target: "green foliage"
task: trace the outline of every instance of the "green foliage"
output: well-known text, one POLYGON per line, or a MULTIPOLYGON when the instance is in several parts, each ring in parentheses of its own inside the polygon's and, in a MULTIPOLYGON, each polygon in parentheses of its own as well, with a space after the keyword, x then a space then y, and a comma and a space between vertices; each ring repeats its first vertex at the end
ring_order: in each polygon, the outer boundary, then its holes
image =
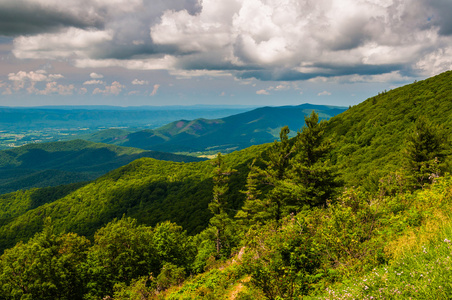
POLYGON ((75 234, 56 235, 52 226, 47 225, 42 233, 38 233, 27 244, 19 243, 11 249, 5 251, 0 260, 0 265, 1 299, 83 299, 83 295, 86 290, 86 280, 84 266, 89 246, 89 242, 85 237, 80 237, 75 234))
POLYGON ((442 129, 438 126, 434 126, 424 118, 420 117, 415 124, 411 134, 407 138, 405 152, 407 163, 407 171, 411 180, 411 184, 416 188, 422 188, 425 184, 433 182, 435 178, 439 177, 444 172, 445 166, 445 159, 447 146, 447 137, 442 129))
POLYGON ((91 295, 99 297, 110 294, 110 296, 115 284, 121 282, 126 284, 130 284, 131 280, 140 276, 146 275, 152 272, 158 272, 160 262, 156 254, 153 238, 153 233, 151 228, 143 226, 137 226, 136 221, 131 219, 122 219, 110 223, 96 232, 93 246, 90 250, 88 259, 90 283, 89 287, 91 295))
POLYGON ((141 149, 122 147, 79 140, 72 141, 32 144, 8 150, 0 151, 0 193, 13 192, 22 189, 27 189, 38 187, 54 186, 84 181, 93 180, 102 175, 142 157, 149 157, 161 160, 181 162, 191 162, 205 160, 200 158, 153 151, 146 151, 141 149))
POLYGON ((331 161, 338 166, 345 183, 349 186, 358 186, 363 184, 368 191, 376 192, 378 188, 378 179, 383 177, 392 172, 402 169, 406 160, 400 159, 405 147, 404 142, 412 132, 413 123, 421 116, 428 120, 435 126, 441 124, 445 132, 449 133, 452 128, 452 88, 450 84, 452 76, 452 70, 434 77, 395 89, 368 99, 359 104, 354 106, 343 113, 330 119, 325 130, 326 136, 334 139, 334 147, 331 161), (368 181, 369 174, 378 172, 376 186, 368 181))
POLYGON ((304 127, 302 131, 298 133, 295 146, 298 150, 295 156, 291 159, 290 163, 292 167, 288 176, 289 181, 284 183, 291 192, 293 200, 288 204, 294 206, 289 209, 296 212, 300 210, 300 207, 307 206, 312 207, 325 206, 328 200, 332 200, 337 194, 337 190, 342 184, 336 179, 337 175, 335 169, 330 162, 328 156, 332 148, 331 141, 325 139, 324 132, 327 125, 325 121, 319 122, 318 115, 313 112, 310 116, 305 118, 306 127, 304 127))
POLYGON ((280 228, 275 227, 271 224, 259 229, 257 231, 250 231, 247 237, 246 253, 244 257, 244 270, 251 275, 251 279, 250 284, 263 292, 268 299, 292 299, 298 295, 305 294, 311 289, 311 285, 315 283, 321 278, 322 274, 318 272, 320 253, 319 245, 315 244, 311 236, 311 230, 307 227, 305 223, 301 223, 295 219, 291 219, 280 228))
POLYGON ((230 253, 231 245, 231 237, 233 234, 231 231, 233 226, 232 221, 227 212, 227 204, 225 196, 229 188, 228 183, 230 175, 237 171, 225 167, 221 153, 218 153, 217 157, 213 163, 215 166, 213 178, 213 197, 208 206, 213 215, 209 222, 215 229, 215 240, 217 256, 220 256, 220 251, 225 250, 230 253))
POLYGON ((306 126, 293 140, 289 140, 288 135, 290 131, 288 127, 282 128, 280 135, 280 142, 276 141, 266 154, 268 158, 262 161, 263 167, 256 166, 253 162, 247 181, 246 199, 241 211, 237 214, 237 218, 244 219, 246 223, 264 222, 266 220, 274 220, 277 224, 283 216, 293 212, 299 212, 305 207, 325 206, 327 200, 334 197, 340 184, 336 179, 334 169, 326 158, 331 148, 330 142, 324 140, 324 134, 325 122, 320 122, 317 114, 313 111, 309 117, 305 117, 306 126), (257 188, 259 184, 269 186, 266 197, 260 198, 261 191, 257 188))
POLYGON ((153 277, 143 276, 139 278, 132 280, 131 284, 128 286, 124 283, 119 283, 115 284, 114 289, 114 294, 113 299, 118 300, 135 300, 152 299, 155 294, 155 284, 153 281, 153 277))
MULTIPOLYGON (((11 213, 8 219, 1 220, 0 227, 0 249, 11 247, 21 240, 27 240, 43 228, 43 216, 51 216, 55 227, 58 232, 73 232, 90 238, 94 237, 94 232, 115 218, 120 218, 124 215, 135 218, 139 223, 154 226, 159 223, 168 220, 178 223, 191 234, 196 234, 206 228, 212 215, 208 209, 208 203, 212 200, 213 172, 213 167, 210 162, 182 163, 160 161, 144 158, 135 161, 124 167, 116 170, 76 190, 57 200, 32 209, 29 205, 21 202, 21 207, 15 217, 11 213)), ((239 191, 243 188, 249 162, 267 146, 256 146, 251 148, 224 156, 224 163, 238 170, 229 176, 229 191, 225 197, 226 201, 226 211, 231 212, 241 206, 243 202, 243 197, 239 191)), ((50 195, 49 200, 53 199, 50 195)))
MULTIPOLYGON (((437 174, 435 156, 441 164, 447 161, 448 149, 435 126, 421 120, 414 125, 415 116, 406 102, 410 102, 414 112, 421 106, 428 120, 435 121, 433 110, 440 108, 446 115, 448 104, 423 100, 437 94, 448 94, 451 73, 447 72, 434 79, 385 93, 353 108, 327 123, 321 122, 315 113, 304 119, 306 126, 292 140, 287 126, 280 131, 280 141, 223 156, 219 155, 213 165, 209 162, 183 164, 140 159, 76 190, 71 190, 61 199, 44 204, 45 192, 41 193, 35 208, 28 202, 38 190, 4 196, 1 203, 6 210, 0 228, 0 240, 3 247, 11 246, 20 239, 25 240, 43 228, 47 216, 51 216, 54 225, 49 240, 87 242, 81 256, 73 256, 76 267, 61 267, 63 276, 48 279, 48 269, 52 270, 53 264, 43 263, 31 264, 34 276, 47 284, 30 286, 54 297, 58 291, 64 300, 69 285, 64 277, 79 287, 85 299, 113 298, 120 299, 220 299, 224 298, 247 299, 348 298, 363 299, 372 297, 429 299, 437 295, 450 299, 449 270, 452 187, 452 176, 438 177, 420 190, 411 190, 409 184, 410 177, 402 168, 407 161, 398 159, 406 147, 409 160, 416 166, 414 175, 437 174), (396 97, 407 91, 421 91, 432 90, 424 96, 412 94, 402 101, 396 97), (337 168, 347 185, 342 193, 338 193, 337 168), (88 242, 74 234, 67 235, 62 232, 74 232, 93 238, 93 246, 89 247, 88 242), (230 217, 241 206, 241 210, 236 216, 242 228, 235 227, 230 217), (65 282, 57 292, 54 287, 60 279, 65 282), (42 279, 34 268, 43 267, 42 279), (392 109, 396 118, 387 112, 392 109)), ((11 266, 21 266, 17 262, 27 261, 21 253, 34 258, 32 251, 47 253, 47 246, 35 246, 38 235, 25 243, 21 242, 0 258, 0 282, 6 298, 13 292, 19 299, 25 291, 15 283, 28 278, 25 271, 11 283, 11 266)), ((58 251, 42 257, 56 262, 65 248, 52 241, 58 251)), ((450 130, 448 118, 444 123, 444 133, 450 130)))
POLYGON ((165 263, 162 268, 160 273, 157 277, 156 282, 156 286, 157 291, 160 291, 165 290, 173 286, 179 285, 184 281, 185 277, 185 270, 183 267, 179 267, 170 263, 165 263))

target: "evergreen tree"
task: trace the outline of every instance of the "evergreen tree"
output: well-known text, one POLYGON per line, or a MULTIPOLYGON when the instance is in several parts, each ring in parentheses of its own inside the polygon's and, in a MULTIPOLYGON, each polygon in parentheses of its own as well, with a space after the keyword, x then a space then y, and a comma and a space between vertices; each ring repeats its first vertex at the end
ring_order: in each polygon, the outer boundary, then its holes
POLYGON ((227 231, 231 225, 232 221, 226 212, 227 204, 226 194, 229 189, 228 183, 229 181, 229 176, 236 171, 225 167, 221 153, 218 153, 217 157, 213 163, 215 166, 213 180, 214 184, 213 189, 213 197, 208 206, 213 215, 214 216, 210 219, 210 223, 216 230, 216 235, 215 239, 217 255, 218 257, 220 254, 220 250, 224 247, 227 242, 227 231))
POLYGON ((336 193, 338 187, 341 185, 337 178, 335 169, 328 158, 328 155, 332 148, 331 141, 324 138, 324 131, 327 124, 326 121, 319 122, 318 114, 313 111, 309 117, 305 117, 305 122, 306 126, 297 134, 295 147, 298 153, 290 160, 291 169, 287 179, 284 183, 287 190, 292 197, 288 201, 286 208, 286 212, 292 212, 300 210, 304 206, 312 207, 325 205, 327 201, 332 199, 336 193))
POLYGON ((425 118, 421 116, 415 123, 412 133, 407 137, 405 149, 406 168, 408 172, 409 181, 414 189, 421 188, 426 184, 430 183, 437 177, 441 175, 445 168, 445 158, 447 154, 446 149, 448 148, 447 143, 447 138, 441 128, 433 125, 425 118))
POLYGON ((287 215, 293 212, 298 212, 305 206, 311 207, 324 205, 335 196, 337 189, 340 185, 334 168, 328 159, 328 155, 332 147, 330 141, 325 139, 324 134, 326 122, 320 122, 317 114, 313 111, 309 117, 305 117, 305 126, 292 141, 288 137, 290 131, 287 126, 281 129, 280 142, 276 141, 267 154, 268 159, 262 161, 264 169, 253 163, 247 180, 246 199, 241 211, 237 214, 237 218, 248 220, 248 223, 262 222, 266 220, 274 220, 278 224, 283 215, 287 215), (258 190, 267 192, 262 200, 258 190), (262 184, 268 188, 262 188, 262 184))
POLYGON ((289 128, 286 126, 281 129, 280 136, 280 141, 275 141, 267 153, 265 159, 261 158, 261 165, 264 167, 260 167, 253 163, 247 179, 246 200, 241 210, 236 217, 246 220, 248 223, 263 222, 270 220, 274 220, 278 224, 283 214, 283 210, 288 197, 284 182, 287 178, 287 174, 290 167, 290 160, 293 155, 295 150, 293 142, 289 140, 288 136, 290 132, 289 128), (266 196, 261 199, 259 197, 262 190, 266 192, 266 196))
POLYGON ((252 224, 262 223, 270 218, 270 216, 268 213, 268 202, 265 198, 261 199, 262 192, 261 190, 262 186, 259 174, 263 171, 256 166, 255 167, 256 158, 251 165, 250 170, 247 177, 246 186, 246 190, 241 191, 245 196, 245 201, 240 211, 236 214, 235 218, 239 219, 242 225, 246 225, 248 226, 252 224))

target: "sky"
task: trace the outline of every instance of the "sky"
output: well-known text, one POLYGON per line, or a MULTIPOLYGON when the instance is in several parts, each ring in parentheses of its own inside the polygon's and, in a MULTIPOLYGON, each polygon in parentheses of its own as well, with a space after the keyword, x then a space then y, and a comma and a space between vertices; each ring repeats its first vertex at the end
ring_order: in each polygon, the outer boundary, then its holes
POLYGON ((63 0, 0 0, 0 106, 81 105, 114 105, 118 106, 219 104, 234 105, 295 105, 306 103, 346 106, 357 104, 385 90, 389 90, 452 69, 452 1, 448 0, 63 0))

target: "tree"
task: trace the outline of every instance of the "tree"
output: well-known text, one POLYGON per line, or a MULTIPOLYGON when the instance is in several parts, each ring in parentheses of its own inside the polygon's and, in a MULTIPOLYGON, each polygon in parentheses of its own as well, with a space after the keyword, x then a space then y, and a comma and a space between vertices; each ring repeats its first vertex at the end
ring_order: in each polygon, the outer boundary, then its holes
POLYGON ((298 211, 302 206, 316 207, 326 205, 327 200, 331 200, 336 195, 338 187, 342 185, 337 179, 336 171, 328 158, 328 155, 332 149, 331 140, 325 139, 324 132, 327 123, 324 121, 319 122, 318 114, 313 111, 309 117, 305 117, 305 122, 306 126, 297 134, 296 141, 297 154, 290 160, 291 169, 286 182, 286 188, 291 191, 292 199, 287 203, 289 211, 298 211))
POLYGON ((229 176, 236 171, 225 167, 221 153, 218 153, 217 157, 213 163, 215 166, 213 180, 214 184, 213 189, 213 197, 208 206, 213 215, 214 216, 210 219, 210 223, 216 230, 216 235, 215 239, 217 255, 218 257, 220 255, 220 251, 225 245, 228 239, 227 236, 227 230, 231 225, 232 221, 229 217, 226 211, 227 207, 226 193, 228 192, 229 188, 228 184, 229 180, 229 176))
POLYGON ((16 246, 5 251, 0 260, 0 299, 82 299, 85 291, 86 263, 88 249, 90 244, 88 240, 73 233, 57 235, 48 220, 42 232, 37 234, 26 243, 19 242, 16 246))
POLYGON ((295 151, 294 144, 290 141, 288 136, 290 132, 289 128, 286 126, 280 130, 280 141, 275 141, 270 149, 266 152, 265 157, 260 159, 259 166, 254 160, 247 178, 247 183, 245 193, 246 199, 242 208, 235 217, 243 220, 248 224, 257 222, 261 223, 269 220, 273 220, 278 224, 282 217, 284 205, 287 197, 286 190, 283 183, 287 177, 287 173, 290 168, 290 160, 295 151), (265 197, 260 198, 261 192, 265 192, 265 197))
POLYGON ((161 263, 158 258, 154 245, 152 228, 137 225, 136 220, 129 218, 121 218, 123 219, 113 221, 97 231, 94 238, 94 245, 90 250, 88 258, 89 266, 90 284, 89 282, 90 295, 94 298, 102 298, 107 295, 112 296, 114 285, 122 282, 129 285, 133 279, 152 273, 158 273, 161 263))
POLYGON ((245 200, 241 210, 238 211, 235 218, 239 219, 242 225, 249 225, 258 223, 262 223, 270 218, 268 211, 268 206, 269 202, 265 198, 261 199, 262 192, 261 189, 261 182, 259 174, 263 171, 256 166, 255 167, 256 160, 255 158, 250 167, 250 170, 247 176, 246 186, 244 191, 240 191, 245 195, 245 200))
POLYGON ((445 168, 445 158, 447 154, 446 150, 448 147, 447 142, 447 138, 441 127, 432 125, 425 117, 420 116, 415 123, 411 134, 409 134, 406 140, 404 152, 406 161, 406 168, 408 172, 408 177, 411 184, 414 189, 421 188, 426 184, 430 183, 437 177, 441 175, 445 168))
POLYGON ((328 155, 332 147, 330 141, 325 139, 324 134, 326 122, 319 122, 317 113, 313 112, 310 116, 305 118, 305 126, 294 139, 289 140, 288 136, 290 132, 288 126, 281 128, 280 141, 276 141, 267 153, 267 159, 261 159, 262 168, 253 162, 247 181, 246 199, 241 211, 237 214, 237 218, 247 219, 253 222, 260 222, 272 219, 278 224, 283 215, 287 215, 301 210, 303 206, 321 206, 326 204, 327 200, 333 198, 340 184, 337 179, 335 170, 328 159, 328 155), (260 196, 260 191, 265 191, 265 197, 260 196))

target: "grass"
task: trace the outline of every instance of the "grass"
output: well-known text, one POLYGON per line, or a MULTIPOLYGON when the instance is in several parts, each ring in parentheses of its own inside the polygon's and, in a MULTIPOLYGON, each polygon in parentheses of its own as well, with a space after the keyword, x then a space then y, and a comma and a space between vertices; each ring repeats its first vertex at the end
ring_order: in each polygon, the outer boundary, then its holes
POLYGON ((450 213, 451 189, 450 182, 445 181, 438 184, 431 189, 418 193, 415 205, 417 209, 429 208, 428 216, 421 226, 408 229, 403 235, 389 244, 385 250, 391 254, 393 258, 387 264, 378 266, 371 271, 360 277, 352 277, 345 281, 329 287, 319 299, 451 299, 452 295, 452 244, 452 213, 450 213))

